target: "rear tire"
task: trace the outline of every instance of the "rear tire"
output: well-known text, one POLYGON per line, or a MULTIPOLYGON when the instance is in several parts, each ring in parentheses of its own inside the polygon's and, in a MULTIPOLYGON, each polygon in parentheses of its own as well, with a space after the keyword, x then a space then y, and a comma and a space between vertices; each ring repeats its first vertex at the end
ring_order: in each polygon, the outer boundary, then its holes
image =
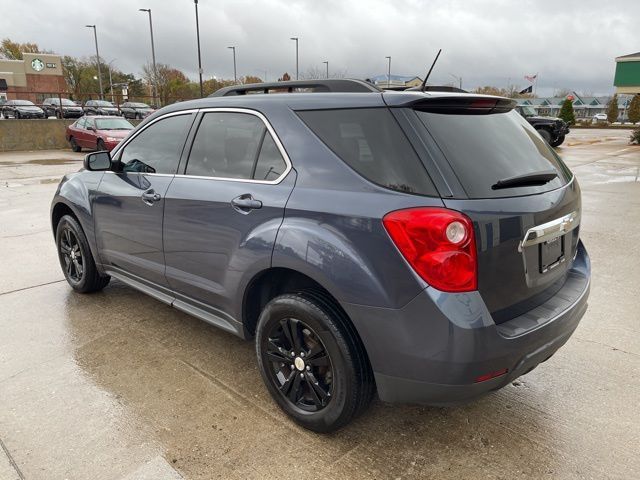
POLYGON ((81 293, 89 293, 101 290, 110 282, 110 276, 101 276, 97 269, 85 235, 81 227, 75 218, 69 215, 65 215, 60 220, 56 228, 56 243, 60 264, 67 281, 73 289, 81 293))
POLYGON ((73 152, 81 152, 82 149, 81 148, 77 143, 75 139, 76 138, 71 137, 69 141, 71 148, 73 152))
POLYGON ((542 128, 538 130, 538 132, 545 141, 549 144, 551 143, 552 137, 551 133, 547 130, 543 128, 542 128))
POLYGON ((565 139, 565 135, 561 135, 558 137, 552 142, 549 144, 553 147, 557 147, 561 145, 564 141, 565 139))
POLYGON ((267 388, 278 406, 297 423, 310 430, 324 433, 336 430, 347 424, 367 407, 376 389, 368 360, 360 341, 348 319, 320 293, 301 292, 293 294, 285 294, 272 299, 263 309, 258 322, 256 334, 256 350, 259 368, 267 388))

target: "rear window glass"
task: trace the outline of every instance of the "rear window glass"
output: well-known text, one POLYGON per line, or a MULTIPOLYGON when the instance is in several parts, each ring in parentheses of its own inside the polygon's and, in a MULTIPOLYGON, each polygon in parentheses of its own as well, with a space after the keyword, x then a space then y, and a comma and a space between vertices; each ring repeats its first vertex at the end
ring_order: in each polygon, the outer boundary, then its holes
POLYGON ((372 109, 348 109, 301 111, 297 113, 309 127, 327 146, 360 175, 377 184, 398 191, 426 195, 438 195, 423 165, 394 118, 387 108, 374 108, 372 109))
POLYGON ((507 197, 545 192, 558 188, 566 184, 571 179, 571 173, 551 147, 540 137, 532 126, 516 112, 481 115, 448 114, 417 111, 418 116, 438 145, 451 165, 467 194, 471 198, 507 197), (500 180, 527 174, 555 169, 558 176, 544 185, 497 189, 492 189, 493 185, 500 180))

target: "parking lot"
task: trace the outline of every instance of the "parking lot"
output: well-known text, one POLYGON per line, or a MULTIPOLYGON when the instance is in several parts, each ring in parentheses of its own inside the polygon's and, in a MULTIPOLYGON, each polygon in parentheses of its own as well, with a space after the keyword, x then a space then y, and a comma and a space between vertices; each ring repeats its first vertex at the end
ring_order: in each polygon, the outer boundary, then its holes
POLYGON ((64 151, 0 153, 0 383, 0 479, 260 479, 369 478, 384 479, 539 478, 560 479, 640 478, 640 327, 638 322, 640 307, 640 146, 628 146, 629 130, 583 129, 572 132, 558 151, 579 179, 583 194, 582 238, 591 256, 593 272, 590 306, 574 336, 554 357, 508 387, 465 406, 448 408, 390 405, 375 401, 369 410, 348 427, 333 435, 317 435, 292 424, 270 399, 257 370, 253 345, 182 313, 115 281, 102 292, 91 296, 72 293, 60 270, 49 223, 49 204, 61 175, 79 169, 83 155, 64 151))

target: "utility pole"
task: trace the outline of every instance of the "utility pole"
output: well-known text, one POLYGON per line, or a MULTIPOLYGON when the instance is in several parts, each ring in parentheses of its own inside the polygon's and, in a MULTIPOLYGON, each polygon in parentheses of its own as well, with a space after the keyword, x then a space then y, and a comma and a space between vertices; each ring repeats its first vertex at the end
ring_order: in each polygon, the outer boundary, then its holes
POLYGON ((329 79, 329 62, 327 61, 322 62, 326 65, 326 79, 329 79))
POLYGON ((103 89, 101 72, 100 59, 99 53, 97 36, 96 25, 86 25, 87 28, 92 28, 94 33, 95 46, 96 50, 97 62, 98 78, 100 94, 100 99, 103 100, 103 89))
POLYGON ((198 0, 194 0, 195 8, 196 27, 197 37, 198 64, 199 78, 200 97, 203 98, 203 82, 202 78, 203 72, 201 60, 200 37, 199 30, 198 7, 198 0))
POLYGON ((236 85, 237 83, 237 79, 236 60, 236 47, 234 46, 230 46, 226 48, 233 50, 233 63, 234 77, 234 81, 236 85))
POLYGON ((298 50, 299 42, 299 38, 297 37, 291 37, 290 39, 295 41, 296 45, 296 80, 300 79, 299 78, 299 48, 298 50))
POLYGON ((139 9, 139 11, 148 13, 149 20, 151 41, 152 56, 153 76, 154 74, 153 83, 153 99, 154 105, 159 106, 155 103, 157 103, 157 72, 155 54, 154 41, 152 20, 152 16, 151 9, 139 9))
POLYGON ((388 80, 387 87, 389 87, 391 86, 390 81, 391 83, 391 56, 387 56, 384 58, 388 59, 388 80))

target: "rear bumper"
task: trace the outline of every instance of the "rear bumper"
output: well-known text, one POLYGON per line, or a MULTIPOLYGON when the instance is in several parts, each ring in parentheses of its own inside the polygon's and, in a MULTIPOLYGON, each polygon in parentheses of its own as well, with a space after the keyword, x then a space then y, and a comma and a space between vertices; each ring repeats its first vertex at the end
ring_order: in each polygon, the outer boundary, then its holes
POLYGON ((504 386, 532 369, 555 353, 570 337, 586 310, 590 286, 590 262, 586 251, 580 242, 577 255, 564 287, 547 302, 521 316, 499 325, 494 323, 479 293, 449 294, 428 288, 400 310, 395 310, 346 304, 345 308, 355 324, 366 348, 374 371, 379 397, 384 401, 445 405, 463 402, 504 386), (506 369, 507 374, 475 384, 477 377, 506 369))

